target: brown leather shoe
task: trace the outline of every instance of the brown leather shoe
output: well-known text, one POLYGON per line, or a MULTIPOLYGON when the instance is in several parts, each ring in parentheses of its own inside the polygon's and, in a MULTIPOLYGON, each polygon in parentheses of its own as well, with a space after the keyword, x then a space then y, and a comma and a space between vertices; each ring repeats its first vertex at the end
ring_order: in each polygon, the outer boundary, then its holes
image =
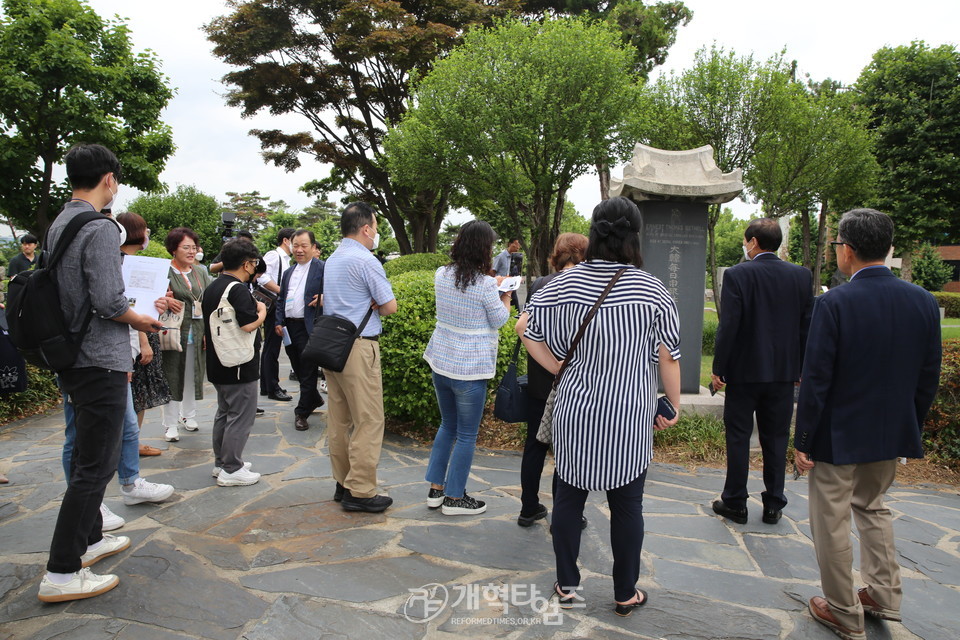
POLYGON ((868 593, 866 587, 858 589, 858 597, 865 612, 875 617, 885 620, 898 622, 903 621, 899 610, 886 609, 879 605, 868 593))
POLYGON ((162 454, 162 450, 158 448, 148 445, 139 445, 139 456, 157 456, 162 454))
POLYGON ((296 430, 300 431, 304 431, 308 429, 307 417, 303 416, 295 416, 295 426, 296 430))
POLYGON ((810 599, 809 604, 809 611, 814 619, 828 628, 841 638, 845 640, 866 640, 866 635, 864 629, 852 630, 841 625, 832 612, 826 599, 820 596, 817 596, 810 599))

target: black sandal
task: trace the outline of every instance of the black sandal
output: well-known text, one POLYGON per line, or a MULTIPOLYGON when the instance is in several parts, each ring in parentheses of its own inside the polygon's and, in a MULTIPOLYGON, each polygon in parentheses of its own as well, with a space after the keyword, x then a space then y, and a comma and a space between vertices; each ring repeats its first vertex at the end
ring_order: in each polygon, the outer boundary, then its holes
POLYGON ((554 593, 557 597, 558 602, 561 609, 573 609, 576 605, 577 602, 582 602, 583 598, 578 595, 575 591, 571 593, 567 594, 560 590, 558 581, 554 583, 554 593))
POLYGON ((639 601, 628 604, 615 603, 615 612, 618 616, 625 617, 630 616, 634 609, 645 605, 649 599, 647 593, 637 587, 636 592, 639 601))

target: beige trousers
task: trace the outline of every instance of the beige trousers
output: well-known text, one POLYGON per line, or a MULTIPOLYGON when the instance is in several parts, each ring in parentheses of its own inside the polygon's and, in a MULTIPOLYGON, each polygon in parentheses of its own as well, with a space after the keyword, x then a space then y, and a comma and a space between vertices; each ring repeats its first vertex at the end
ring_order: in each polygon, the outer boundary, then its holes
POLYGON ((872 463, 837 465, 817 461, 809 476, 809 505, 811 526, 824 595, 839 623, 850 629, 864 629, 864 615, 852 574, 853 553, 850 522, 852 510, 860 541, 860 572, 872 598, 884 609, 900 610, 902 589, 895 547, 891 513, 883 504, 883 497, 895 478, 897 460, 887 460, 872 463))
POLYGON ((327 429, 328 447, 334 478, 357 498, 370 498, 377 495, 377 467, 381 451, 384 428, 384 419, 379 342, 357 338, 342 373, 325 370, 328 389, 327 429))

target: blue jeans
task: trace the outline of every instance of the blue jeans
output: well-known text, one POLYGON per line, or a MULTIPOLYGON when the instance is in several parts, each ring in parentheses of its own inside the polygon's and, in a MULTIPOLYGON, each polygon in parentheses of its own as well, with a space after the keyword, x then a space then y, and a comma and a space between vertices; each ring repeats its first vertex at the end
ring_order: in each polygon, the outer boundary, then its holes
MULTIPOLYGON (((117 466, 118 479, 121 486, 133 484, 139 476, 139 428, 136 414, 134 410, 131 386, 127 384, 127 397, 123 425, 119 462, 117 466)), ((71 461, 76 433, 75 410, 66 393, 64 395, 65 439, 62 454, 62 461, 65 477, 69 481, 71 469, 71 461)))
POLYGON ((463 498, 467 477, 471 468, 479 427, 486 399, 487 380, 458 380, 434 373, 432 375, 441 415, 441 424, 435 438, 425 478, 428 482, 444 486, 444 495, 454 498, 463 498))

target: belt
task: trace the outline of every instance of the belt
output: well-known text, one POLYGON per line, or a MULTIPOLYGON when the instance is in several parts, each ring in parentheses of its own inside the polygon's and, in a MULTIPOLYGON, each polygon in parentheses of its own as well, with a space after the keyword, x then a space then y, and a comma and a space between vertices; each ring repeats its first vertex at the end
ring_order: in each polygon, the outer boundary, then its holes
POLYGON ((302 318, 289 317, 285 318, 286 323, 287 322, 295 322, 304 323, 306 319, 302 318))
POLYGON ((375 335, 373 336, 360 336, 360 339, 374 341, 376 342, 379 341, 379 335, 375 335))

